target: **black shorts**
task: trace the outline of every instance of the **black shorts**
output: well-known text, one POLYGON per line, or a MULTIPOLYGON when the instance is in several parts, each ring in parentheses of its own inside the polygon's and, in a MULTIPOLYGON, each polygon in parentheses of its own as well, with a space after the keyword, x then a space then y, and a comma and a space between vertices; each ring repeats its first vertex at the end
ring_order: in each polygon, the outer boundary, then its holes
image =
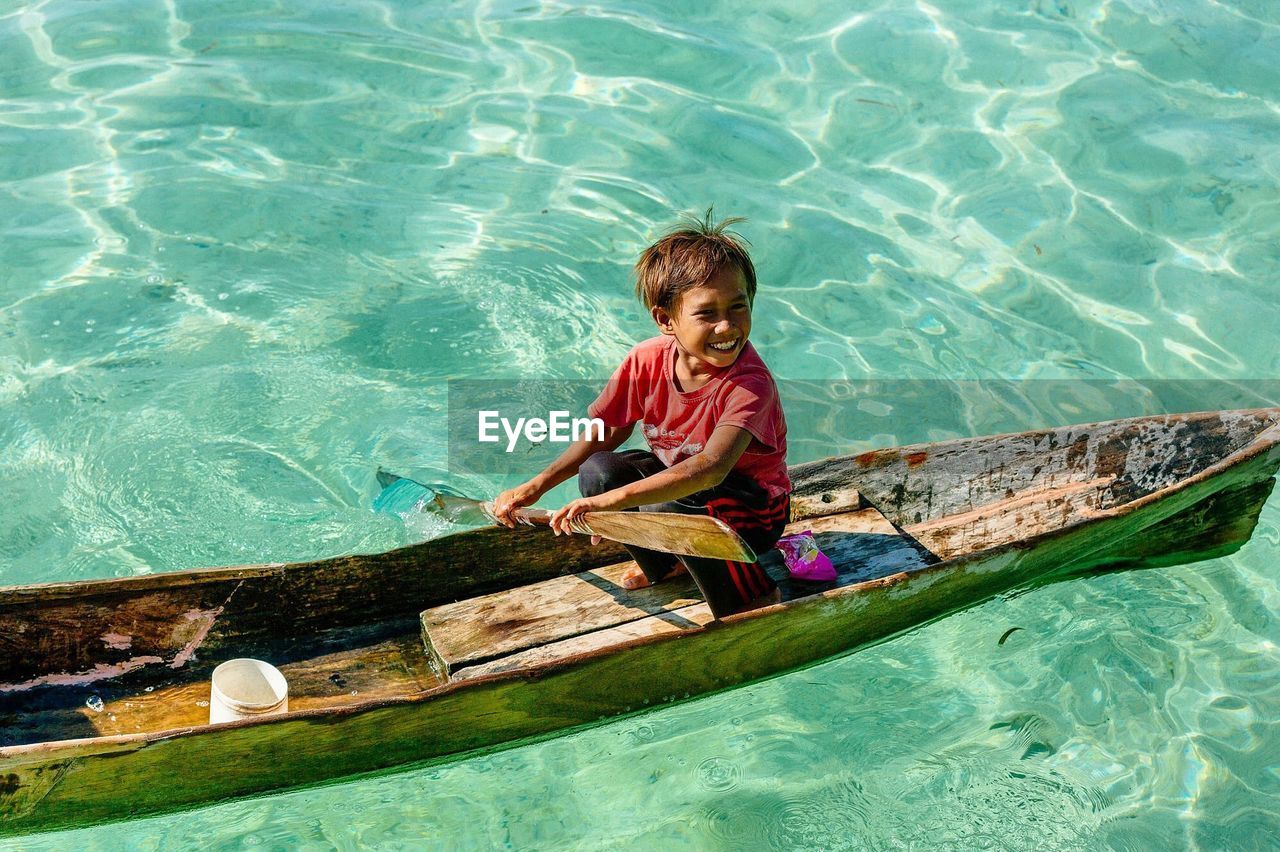
MULTIPOLYGON (((640 510, 709 515, 728 523, 758 555, 767 552, 780 538, 789 519, 789 495, 770 496, 764 488, 746 476, 732 471, 721 484, 674 501, 641 506, 640 510)), ((697 557, 684 557, 627 545, 628 551, 651 582, 658 582, 668 576, 678 560, 685 565, 716 616, 721 617, 745 609, 747 603, 771 592, 777 586, 759 564, 697 557)), ((579 485, 582 496, 593 496, 666 470, 665 465, 652 453, 640 450, 627 450, 620 452, 599 452, 587 459, 579 469, 579 485)))

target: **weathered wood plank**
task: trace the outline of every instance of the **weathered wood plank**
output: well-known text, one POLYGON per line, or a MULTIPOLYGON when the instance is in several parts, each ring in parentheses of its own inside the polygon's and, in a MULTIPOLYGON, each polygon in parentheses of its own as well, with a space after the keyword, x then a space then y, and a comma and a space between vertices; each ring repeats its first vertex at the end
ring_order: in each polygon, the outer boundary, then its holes
POLYGON ((864 507, 865 503, 856 487, 851 487, 849 483, 845 483, 838 489, 811 491, 804 493, 794 493, 791 497, 791 520, 796 521, 833 514, 840 514, 857 510, 864 507))
POLYGON ((455 671, 450 678, 455 681, 519 669, 531 669, 560 661, 570 657, 614 647, 630 640, 685 632, 711 623, 715 619, 706 603, 698 603, 691 605, 522 651, 455 671))
POLYGON ((534 646, 687 606, 698 601, 696 586, 687 575, 643 589, 630 591, 621 587, 621 576, 635 565, 630 561, 507 591, 428 609, 422 613, 423 637, 433 662, 445 673, 534 646))
POLYGON ((787 525, 785 534, 793 534, 804 531, 810 531, 816 534, 826 532, 859 533, 895 537, 901 537, 901 532, 875 507, 864 507, 822 517, 811 517, 801 521, 794 521, 787 525))
POLYGON ((982 505, 967 512, 954 514, 908 527, 908 532, 930 551, 943 559, 1001 546, 1096 517, 1114 480, 1108 476, 1052 488, 1011 495, 1005 499, 982 505))

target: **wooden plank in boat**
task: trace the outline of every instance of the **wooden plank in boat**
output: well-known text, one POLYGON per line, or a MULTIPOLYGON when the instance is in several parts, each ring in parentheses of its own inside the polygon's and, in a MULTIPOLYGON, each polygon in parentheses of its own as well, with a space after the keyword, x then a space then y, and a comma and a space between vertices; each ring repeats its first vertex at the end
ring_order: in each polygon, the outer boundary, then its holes
POLYGON ((484 675, 550 664, 568 657, 610 647, 634 639, 685 632, 711 623, 715 619, 705 601, 533 648, 475 665, 455 670, 451 677, 452 681, 465 680, 484 675))
MULTIPOLYGON (((691 578, 684 577, 641 590, 627 591, 620 586, 621 575, 634 564, 627 562, 427 610, 422 614, 423 636, 429 655, 442 672, 449 673, 581 636, 581 641, 554 651, 551 658, 597 648, 639 636, 690 629, 710 620, 710 612, 685 612, 692 605, 703 606, 691 578)), ((821 548, 833 559, 845 583, 919 567, 933 561, 872 507, 792 524, 788 531, 813 530, 821 548)), ((780 561, 775 552, 761 559, 776 577, 779 573, 780 561)))
POLYGON ((966 512, 962 512, 908 527, 908 532, 931 551, 943 559, 1007 544, 1049 532, 1097 516, 1108 489, 1114 481, 1114 477, 1101 477, 1088 480, 1072 482, 1062 486, 1016 493, 966 512))
POLYGON ((431 659, 443 673, 549 642, 697 603, 697 590, 691 578, 685 576, 641 590, 628 591, 621 586, 621 576, 635 564, 630 561, 433 608, 422 612, 423 636, 431 659))

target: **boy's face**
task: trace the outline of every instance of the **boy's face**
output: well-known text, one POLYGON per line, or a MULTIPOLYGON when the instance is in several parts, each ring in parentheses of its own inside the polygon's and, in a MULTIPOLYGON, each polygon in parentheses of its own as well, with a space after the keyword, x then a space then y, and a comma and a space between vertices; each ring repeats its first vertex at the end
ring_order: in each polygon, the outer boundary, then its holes
POLYGON ((653 318, 663 333, 674 336, 682 352, 717 368, 730 367, 740 354, 747 341, 751 326, 751 306, 745 280, 740 270, 736 266, 718 270, 706 284, 684 291, 669 311, 656 307, 652 309, 653 318))

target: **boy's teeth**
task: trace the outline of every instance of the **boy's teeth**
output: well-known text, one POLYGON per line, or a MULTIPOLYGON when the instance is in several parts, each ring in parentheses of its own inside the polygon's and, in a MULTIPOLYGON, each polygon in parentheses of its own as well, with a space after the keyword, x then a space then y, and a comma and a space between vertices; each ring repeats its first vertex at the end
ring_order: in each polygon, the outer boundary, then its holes
POLYGON ((723 351, 728 351, 736 347, 737 341, 736 340, 723 343, 713 343, 709 344, 711 348, 723 351))

